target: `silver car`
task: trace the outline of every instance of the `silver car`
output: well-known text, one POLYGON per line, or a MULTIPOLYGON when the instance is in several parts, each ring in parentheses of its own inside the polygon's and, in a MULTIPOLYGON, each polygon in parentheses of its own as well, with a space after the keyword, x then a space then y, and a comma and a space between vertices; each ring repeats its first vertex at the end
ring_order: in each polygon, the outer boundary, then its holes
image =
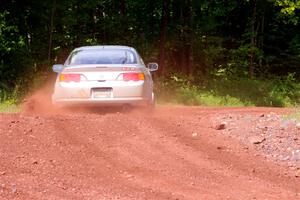
POLYGON ((158 63, 150 63, 145 65, 141 57, 134 48, 125 46, 89 46, 77 48, 73 50, 63 65, 53 65, 53 71, 58 73, 52 98, 53 105, 72 105, 76 104, 91 105, 145 105, 153 107, 155 103, 155 96, 153 92, 153 82, 151 72, 158 70, 158 63))

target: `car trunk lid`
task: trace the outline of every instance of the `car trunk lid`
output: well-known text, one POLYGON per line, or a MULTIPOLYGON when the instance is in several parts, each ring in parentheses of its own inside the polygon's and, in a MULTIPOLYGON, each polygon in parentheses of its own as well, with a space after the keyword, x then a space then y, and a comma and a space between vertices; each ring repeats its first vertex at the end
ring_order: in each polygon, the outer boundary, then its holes
POLYGON ((128 66, 124 65, 80 65, 76 66, 66 66, 62 73, 65 74, 79 74, 83 75, 86 79, 88 81, 98 81, 102 82, 107 81, 112 81, 117 80, 120 75, 120 74, 125 73, 131 72, 135 72, 139 73, 143 71, 137 66, 132 65, 128 66))

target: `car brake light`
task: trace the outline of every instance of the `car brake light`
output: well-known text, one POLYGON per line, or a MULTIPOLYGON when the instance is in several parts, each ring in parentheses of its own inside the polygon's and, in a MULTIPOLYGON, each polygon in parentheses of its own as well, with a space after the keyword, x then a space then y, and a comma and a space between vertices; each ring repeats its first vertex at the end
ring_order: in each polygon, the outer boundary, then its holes
POLYGON ((123 76, 123 81, 136 81, 145 80, 145 77, 143 73, 124 73, 123 76))
POLYGON ((83 80, 83 75, 79 74, 60 74, 59 78, 59 82, 81 82, 79 81, 83 80))

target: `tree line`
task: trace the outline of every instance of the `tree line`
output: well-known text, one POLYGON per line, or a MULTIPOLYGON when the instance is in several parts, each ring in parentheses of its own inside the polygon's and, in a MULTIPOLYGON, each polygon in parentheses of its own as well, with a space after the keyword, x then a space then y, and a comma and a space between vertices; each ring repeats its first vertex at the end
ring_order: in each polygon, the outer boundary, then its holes
POLYGON ((159 76, 167 76, 172 73, 181 73, 195 80, 205 76, 244 77, 283 76, 293 72, 295 77, 299 77, 300 51, 300 33, 299 18, 300 1, 296 0, 147 0, 90 0, 86 1, 72 0, 0 0, 0 88, 4 90, 16 87, 16 85, 28 85, 37 72, 50 70, 49 63, 62 63, 72 48, 84 45, 116 44, 134 46, 142 55, 146 61, 159 61, 160 68, 159 76))

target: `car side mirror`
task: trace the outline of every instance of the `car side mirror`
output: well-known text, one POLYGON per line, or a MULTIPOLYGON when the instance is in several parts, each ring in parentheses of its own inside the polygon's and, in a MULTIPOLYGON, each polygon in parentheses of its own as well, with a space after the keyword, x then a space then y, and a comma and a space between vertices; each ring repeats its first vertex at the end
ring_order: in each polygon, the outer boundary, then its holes
POLYGON ((147 64, 147 68, 148 68, 150 72, 157 71, 158 69, 158 64, 156 63, 149 63, 147 64))
POLYGON ((57 73, 58 73, 62 72, 63 68, 63 65, 61 64, 55 64, 57 65, 53 65, 52 70, 57 73))

